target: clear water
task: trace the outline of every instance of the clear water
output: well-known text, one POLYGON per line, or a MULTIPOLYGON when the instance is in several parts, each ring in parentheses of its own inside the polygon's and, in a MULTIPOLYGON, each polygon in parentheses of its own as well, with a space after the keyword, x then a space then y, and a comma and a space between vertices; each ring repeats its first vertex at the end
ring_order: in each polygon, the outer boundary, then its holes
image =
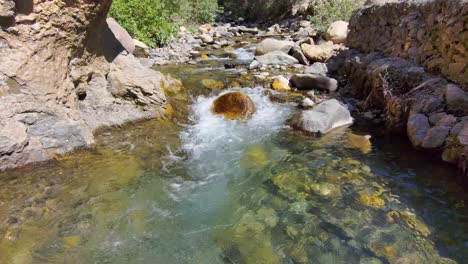
POLYGON ((461 263, 468 258, 468 217, 466 185, 460 178, 457 170, 433 158, 411 150, 405 140, 373 134, 372 145, 356 144, 350 135, 368 133, 364 127, 343 129, 321 138, 307 137, 295 132, 285 125, 296 110, 293 105, 272 103, 263 88, 253 86, 236 89, 247 93, 256 104, 257 113, 248 121, 225 120, 210 113, 210 105, 219 93, 235 90, 213 91, 202 88, 199 79, 208 77, 229 83, 239 78, 236 72, 204 68, 203 64, 195 67, 168 67, 162 70, 174 73, 184 80, 189 95, 172 98, 172 103, 177 113, 172 120, 158 120, 139 123, 100 133, 96 148, 66 156, 55 162, 0 174, 0 263, 457 263, 461 263))

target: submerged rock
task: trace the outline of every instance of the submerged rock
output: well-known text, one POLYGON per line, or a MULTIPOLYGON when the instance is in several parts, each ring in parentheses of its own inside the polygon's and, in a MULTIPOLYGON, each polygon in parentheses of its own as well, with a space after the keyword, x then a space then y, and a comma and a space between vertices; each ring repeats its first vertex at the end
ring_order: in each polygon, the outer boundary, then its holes
POLYGON ((203 79, 201 82, 203 86, 204 87, 210 89, 223 89, 224 87, 224 83, 220 81, 217 81, 213 79, 203 79))
POLYGON ((329 132, 335 128, 343 126, 352 124, 353 120, 347 108, 339 103, 336 99, 331 99, 333 100, 328 100, 321 103, 311 110, 307 110, 303 111, 294 117, 292 123, 293 127, 300 130, 311 133, 316 133, 325 134, 329 132))
POLYGON ((257 46, 255 54, 258 55, 264 55, 271 52, 276 51, 280 51, 287 54, 291 49, 294 45, 294 42, 290 41, 284 41, 271 38, 267 38, 259 43, 257 46))
POLYGON ((230 119, 243 119, 250 118, 256 111, 255 105, 249 96, 241 92, 232 92, 223 95, 217 98, 213 103, 212 112, 219 115, 224 115, 225 118, 230 119))
POLYGON ((370 140, 371 136, 369 135, 364 135, 366 136, 359 135, 349 132, 350 133, 346 133, 347 142, 345 146, 345 147, 359 149, 363 154, 367 154, 371 152, 372 148, 372 145, 370 140))

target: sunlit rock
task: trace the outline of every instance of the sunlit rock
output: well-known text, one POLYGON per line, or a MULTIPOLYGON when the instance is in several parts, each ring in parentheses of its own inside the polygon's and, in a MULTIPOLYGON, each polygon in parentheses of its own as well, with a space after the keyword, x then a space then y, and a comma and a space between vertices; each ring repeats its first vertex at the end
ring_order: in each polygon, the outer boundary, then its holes
POLYGON ((346 137, 347 141, 345 147, 350 148, 359 149, 363 154, 367 154, 371 152, 372 150, 372 144, 370 140, 371 136, 370 135, 366 135, 364 136, 355 134, 351 132, 347 132, 349 133, 346 133, 346 137))
POLYGON ((212 112, 215 114, 222 115, 228 119, 243 119, 250 118, 256 111, 255 105, 251 99, 245 94, 241 92, 232 92, 223 95, 217 98, 214 102, 212 108, 212 112))
POLYGON ((377 195, 375 194, 360 194, 357 199, 358 203, 365 206, 375 208, 377 209, 382 208, 385 206, 385 201, 377 195))
POLYGON ((224 83, 220 81, 217 81, 213 79, 203 79, 201 82, 203 86, 203 87, 211 89, 223 89, 224 87, 224 83))

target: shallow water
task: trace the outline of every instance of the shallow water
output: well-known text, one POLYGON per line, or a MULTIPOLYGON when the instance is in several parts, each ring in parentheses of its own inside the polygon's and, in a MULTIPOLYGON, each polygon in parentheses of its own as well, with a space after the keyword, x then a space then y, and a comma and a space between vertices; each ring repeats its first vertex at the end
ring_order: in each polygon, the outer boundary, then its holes
MULTIPOLYGON (((221 80, 227 85, 239 79, 238 70, 226 71, 220 67, 226 60, 216 57, 192 67, 169 66, 161 69, 183 79, 188 94, 171 99, 176 112, 171 120, 147 121, 100 133, 96 148, 61 157, 59 161, 0 174, 0 263, 456 263, 468 258, 468 216, 466 186, 459 178, 457 170, 433 158, 411 150, 406 140, 374 134, 370 145, 355 143, 356 134, 369 134, 366 128, 351 128, 338 130, 322 138, 313 138, 294 132, 284 124, 296 111, 293 105, 272 103, 263 88, 252 85, 220 91, 203 88, 199 80, 205 78, 221 80), (225 120, 211 114, 210 107, 217 94, 239 89, 249 95, 256 104, 257 113, 248 121, 225 120)), ((247 56, 244 50, 236 50, 233 55, 247 56)), ((229 60, 243 64, 242 58, 229 60)))

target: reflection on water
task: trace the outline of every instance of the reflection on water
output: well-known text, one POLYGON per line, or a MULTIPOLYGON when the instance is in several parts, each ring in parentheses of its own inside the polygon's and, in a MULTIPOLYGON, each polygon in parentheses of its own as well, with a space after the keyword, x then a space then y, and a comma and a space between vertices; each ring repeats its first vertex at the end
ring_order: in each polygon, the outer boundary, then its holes
MULTIPOLYGON (((457 170, 415 153, 395 138, 389 139, 374 135, 371 141, 360 132, 343 129, 321 138, 306 137, 283 126, 295 110, 291 105, 271 103, 261 88, 242 88, 255 101, 258 111, 250 121, 225 120, 210 113, 210 106, 215 97, 212 91, 193 94, 193 106, 185 108, 187 98, 173 101, 176 112, 171 122, 164 120, 139 123, 100 134, 97 145, 94 149, 63 157, 55 162, 0 174, 0 263, 456 263, 468 258, 468 213, 463 185, 456 183, 457 170)), ((192 83, 196 89, 202 89, 193 75, 186 73, 185 85, 192 83)))

